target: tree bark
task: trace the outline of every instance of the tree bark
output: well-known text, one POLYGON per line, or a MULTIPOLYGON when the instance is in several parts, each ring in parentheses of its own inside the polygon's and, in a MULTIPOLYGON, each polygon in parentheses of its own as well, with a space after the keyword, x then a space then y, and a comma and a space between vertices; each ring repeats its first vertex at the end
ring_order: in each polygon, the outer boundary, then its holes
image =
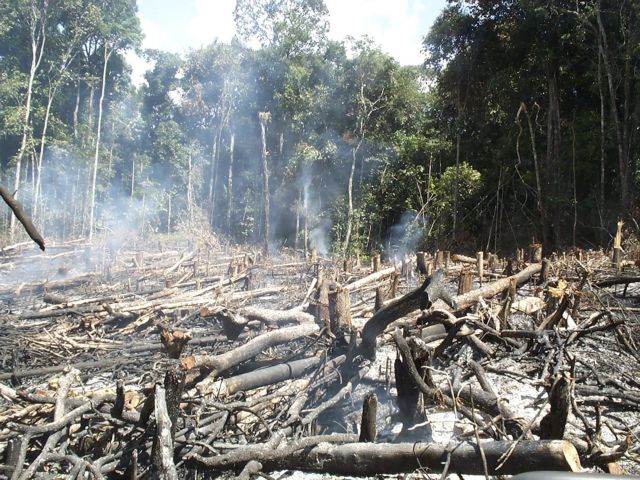
POLYGON ((235 144, 235 132, 232 131, 230 135, 229 156, 229 161, 227 181, 227 193, 228 199, 226 223, 227 223, 227 231, 231 234, 231 228, 233 205, 233 168, 234 164, 235 144))
POLYGON ((157 385, 155 392, 156 437, 154 439, 154 445, 152 457, 153 463, 151 468, 152 472, 152 478, 157 478, 163 480, 178 480, 177 470, 173 458, 173 440, 171 434, 172 423, 169 417, 168 408, 166 401, 165 390, 162 386, 157 385))
POLYGON ((269 219, 270 215, 269 206, 269 176, 267 160, 266 129, 266 125, 269 121, 271 116, 269 112, 260 112, 258 113, 261 131, 261 154, 263 183, 263 205, 264 211, 263 224, 263 252, 265 256, 269 256, 269 219))
POLYGON ((39 246, 41 250, 45 251, 45 244, 44 240, 24 211, 21 204, 17 201, 5 187, 0 185, 0 195, 10 208, 15 216, 23 225, 30 238, 39 246))
POLYGON ((359 442, 375 442, 377 433, 376 428, 377 404, 377 398, 375 393, 369 392, 365 397, 363 403, 363 409, 361 421, 360 437, 359 442))
POLYGON ((425 294, 428 298, 427 303, 433 303, 438 299, 442 299, 446 301, 451 301, 451 297, 446 290, 444 283, 445 273, 439 270, 427 278, 421 286, 409 293, 398 299, 393 300, 377 312, 367 322, 363 328, 362 333, 362 352, 367 358, 375 358, 376 341, 377 336, 381 334, 390 323, 414 311, 419 308, 425 294))
POLYGON ((469 292, 458 296, 454 298, 456 311, 461 311, 474 304, 481 297, 486 299, 494 296, 508 289, 513 278, 518 285, 526 282, 534 275, 541 271, 542 264, 533 264, 513 276, 501 279, 469 292))
POLYGON ((600 2, 597 3, 596 10, 596 17, 598 25, 599 37, 599 50, 602 57, 608 86, 611 115, 614 123, 614 127, 616 135, 616 143, 618 155, 618 175, 620 186, 620 193, 621 211, 627 212, 630 207, 630 180, 628 159, 625 153, 625 140, 620 122, 618 108, 616 101, 617 99, 615 83, 613 76, 608 44, 607 35, 602 21, 600 9, 600 2))
MULTIPOLYGON (((29 23, 31 47, 31 63, 27 88, 21 142, 16 159, 16 167, 14 185, 14 194, 17 201, 19 191, 22 160, 27 147, 27 143, 30 131, 29 126, 34 78, 42 60, 46 39, 45 28, 46 10, 48 3, 44 1, 44 10, 38 13, 36 3, 31 1, 29 19, 29 23)), ((12 215, 10 221, 10 239, 13 240, 15 232, 15 226, 16 216, 12 215)))
POLYGON ((97 173, 99 161, 99 154, 104 100, 106 83, 106 79, 108 67, 108 62, 113 51, 112 49, 109 49, 109 44, 107 40, 105 40, 104 45, 103 67, 101 93, 99 101, 97 130, 96 137, 94 158, 92 176, 90 206, 90 212, 89 231, 88 233, 90 241, 93 237, 95 213, 95 203, 96 191, 97 173))
POLYGON ((512 475, 528 471, 549 470, 575 472, 580 471, 581 467, 577 451, 571 443, 566 441, 522 441, 517 444, 500 469, 501 457, 509 452, 515 443, 507 441, 489 441, 480 443, 481 447, 473 443, 463 443, 452 448, 447 446, 424 443, 401 443, 397 444, 385 443, 357 443, 338 445, 323 443, 310 450, 299 450, 290 456, 272 462, 264 462, 265 468, 296 469, 342 475, 376 475, 382 473, 411 472, 415 470, 427 468, 431 471, 437 472, 442 471, 444 465, 449 461, 449 471, 465 475, 484 475, 481 448, 487 460, 488 475, 512 475))
POLYGON ((316 333, 320 330, 316 324, 305 324, 298 326, 283 328, 266 333, 254 338, 243 345, 239 347, 222 354, 213 356, 207 355, 198 355, 186 357, 181 361, 182 367, 188 370, 196 368, 204 368, 210 370, 212 375, 216 376, 232 367, 252 358, 263 352, 266 348, 285 343, 316 333))

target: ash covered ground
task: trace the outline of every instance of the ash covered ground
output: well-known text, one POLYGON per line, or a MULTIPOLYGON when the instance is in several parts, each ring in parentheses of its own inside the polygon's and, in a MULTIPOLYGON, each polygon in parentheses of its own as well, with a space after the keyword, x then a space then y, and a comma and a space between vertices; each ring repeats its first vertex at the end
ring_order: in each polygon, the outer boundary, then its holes
MULTIPOLYGON (((601 251, 553 258, 547 279, 526 282, 510 302, 502 330, 532 332, 546 319, 557 313, 553 327, 524 338, 496 333, 507 301, 502 294, 482 300, 456 315, 464 320, 467 334, 456 336, 427 367, 440 397, 420 396, 411 423, 399 411, 395 366, 399 353, 391 334, 399 327, 406 337, 425 340, 428 351, 436 351, 443 338, 424 337, 428 324, 417 321, 448 307, 442 302, 399 318, 378 337, 375 360, 351 355, 349 344, 320 324, 311 332, 271 346, 212 375, 206 368, 187 368, 185 358, 218 357, 247 345, 268 333, 297 326, 292 322, 266 319, 264 311, 304 314, 317 319, 319 277, 344 287, 373 273, 369 262, 345 270, 343 259, 305 258, 287 251, 266 258, 250 247, 225 245, 212 236, 195 239, 161 238, 124 242, 120 245, 79 242, 53 246, 41 255, 28 245, 5 253, 0 266, 1 341, 0 455, 6 459, 0 473, 7 476, 49 474, 80 477, 153 474, 159 425, 152 397, 170 371, 182 371, 185 378, 174 413, 173 460, 181 479, 237 475, 247 463, 232 458, 280 437, 280 447, 314 435, 359 434, 364 395, 377 394, 377 443, 424 443, 454 446, 461 442, 536 441, 543 435, 541 423, 550 413, 550 388, 559 377, 568 379, 570 407, 563 438, 576 446, 583 466, 590 469, 617 468, 626 473, 638 473, 640 385, 638 381, 640 282, 598 287, 606 279, 639 276, 633 264, 616 273, 601 251), (472 406, 484 425, 482 429, 459 411, 446 406, 441 397, 449 395, 462 407, 470 407, 460 393, 466 388, 485 391, 471 367, 472 360, 483 368, 497 405, 507 408, 519 426, 517 434, 504 427, 503 420, 472 406), (304 361, 311 365, 293 377, 263 384, 241 383, 251 373, 304 361), (228 335, 227 313, 242 327, 235 339, 228 335), (230 458, 229 463, 210 466, 199 458, 230 458), (467 337, 476 336, 491 352, 479 350, 467 337), (189 338, 178 352, 172 350, 183 334, 189 338), (219 387, 223 384, 233 393, 222 395, 219 387)), ((420 286, 422 279, 416 272, 413 257, 408 268, 397 261, 396 272, 349 293, 353 344, 372 315, 377 288, 388 296, 396 277, 396 299, 420 286)), ((283 461, 275 459, 264 472, 272 478, 348 478, 328 472, 312 473, 280 467, 283 461)), ((457 294, 459 273, 474 266, 451 260, 446 276, 447 288, 457 294)), ((473 290, 502 278, 503 261, 486 270, 482 286, 474 276, 473 290)), ((414 470, 415 479, 436 473, 439 468, 414 470)))

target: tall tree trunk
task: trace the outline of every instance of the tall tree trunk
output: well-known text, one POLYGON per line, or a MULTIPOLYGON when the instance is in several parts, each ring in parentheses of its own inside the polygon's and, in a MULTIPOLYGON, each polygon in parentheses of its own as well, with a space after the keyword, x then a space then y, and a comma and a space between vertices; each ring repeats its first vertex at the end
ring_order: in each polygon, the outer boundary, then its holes
POLYGON ((543 242, 544 240, 545 230, 547 222, 547 216, 545 206, 545 199, 543 195, 540 168, 537 151, 535 132, 531 118, 531 117, 524 102, 522 102, 517 115, 519 118, 520 112, 524 112, 527 122, 529 132, 531 147, 534 171, 536 182, 536 187, 537 205, 540 217, 540 224, 543 235, 543 242))
POLYGON ((210 225, 213 225, 213 218, 215 206, 214 193, 214 186, 216 182, 218 151, 218 141, 217 130, 214 134, 213 138, 209 179, 208 198, 209 209, 208 216, 210 225))
POLYGON ((361 137, 356 146, 352 148, 352 159, 348 183, 348 187, 347 191, 348 195, 348 201, 347 224, 343 250, 345 255, 348 253, 350 245, 352 232, 354 211, 353 202, 353 183, 358 151, 362 143, 363 139, 361 137))
POLYGON ((49 85, 47 105, 45 115, 43 127, 40 144, 40 148, 36 168, 36 183, 33 194, 33 211, 34 221, 37 222, 38 218, 38 209, 41 186, 42 169, 47 133, 51 107, 55 92, 51 85, 49 85))
POLYGON ((573 121, 571 125, 572 145, 572 183, 573 197, 572 201, 573 205, 573 214, 572 237, 573 246, 576 247, 576 233, 578 217, 577 200, 576 170, 576 145, 575 122, 575 113, 574 111, 573 121))
POLYGON ((227 230, 230 235, 231 233, 231 226, 233 206, 233 175, 235 140, 235 132, 232 131, 230 135, 230 143, 229 147, 230 151, 229 160, 227 182, 227 193, 228 197, 227 214, 226 222, 227 226, 227 230))
POLYGON ((554 62, 550 60, 547 72, 548 100, 547 123, 547 143, 545 175, 545 190, 543 194, 550 203, 557 202, 550 215, 545 214, 545 223, 543 226, 543 247, 546 254, 558 247, 558 236, 556 230, 560 225, 559 218, 561 208, 558 204, 558 177, 560 174, 560 119, 558 95, 557 72, 554 62))
POLYGON ((302 205, 302 188, 298 188, 298 200, 296 206, 296 222, 294 242, 294 252, 297 257, 299 241, 300 227, 300 221, 302 205))
POLYGON ((308 197, 308 192, 305 192, 304 204, 303 215, 303 252, 304 258, 306 261, 309 246, 308 239, 308 220, 309 212, 307 195, 308 197))
POLYGON ((460 160, 460 153, 461 135, 458 130, 456 133, 456 143, 455 166, 455 175, 456 177, 454 187, 454 197, 453 220, 453 239, 456 240, 457 238, 457 215, 458 211, 459 191, 459 182, 460 160))
POLYGON ((620 191, 620 207, 622 212, 628 212, 631 206, 630 201, 630 183, 629 166, 624 144, 625 144, 623 129, 620 124, 618 109, 616 102, 617 98, 616 92, 616 88, 613 76, 606 32, 602 20, 600 10, 600 3, 599 1, 596 10, 596 15, 600 36, 599 49, 602 57, 608 85, 611 114, 614 124, 616 134, 617 144, 620 191))
MULTIPOLYGON (((606 139, 605 134, 605 102, 603 89, 602 70, 602 56, 599 48, 598 51, 598 69, 597 73, 598 77, 598 88, 600 103, 600 185, 599 200, 600 206, 599 210, 600 228, 600 243, 604 245, 605 239, 605 233, 606 231, 605 222, 605 143, 606 139)), ((598 45, 600 45, 600 41, 598 39, 598 45)))
POLYGON ((107 41, 104 42, 104 52, 103 61, 104 59, 102 78, 101 93, 99 102, 98 115, 97 131, 96 135, 95 148, 92 176, 90 207, 89 234, 90 241, 93 237, 95 214, 95 205, 96 189, 97 173, 99 161, 99 155, 103 109, 103 105, 105 93, 106 79, 109 59, 113 51, 109 49, 109 45, 107 41))
MULTIPOLYGON (((216 203, 219 165, 220 159, 220 153, 222 146, 222 134, 230 113, 231 108, 230 104, 228 107, 221 105, 219 109, 220 113, 219 121, 216 126, 215 134, 213 142, 213 148, 211 165, 211 169, 209 189, 209 203, 210 207, 209 218, 210 224, 214 226, 214 215, 216 203)), ((224 97, 220 102, 225 102, 224 97)))
POLYGON ((95 92, 95 86, 93 77, 90 81, 90 90, 88 104, 87 125, 90 130, 93 126, 93 111, 95 92))
POLYGON ((131 180, 130 195, 130 199, 132 200, 134 195, 135 187, 135 170, 136 164, 135 162, 136 156, 134 155, 131 156, 132 161, 131 180))
POLYGON ((187 209, 189 217, 189 225, 192 226, 193 216, 193 174, 192 153, 190 148, 188 156, 188 165, 187 188, 187 209))
POLYGON ((74 109, 73 114, 73 135, 74 139, 77 139, 78 127, 78 117, 80 101, 80 79, 78 76, 77 83, 76 100, 74 109))
POLYGON ((266 124, 270 121, 271 115, 269 112, 260 112, 258 114, 261 130, 261 153, 263 182, 263 203, 264 207, 263 230, 263 252, 265 256, 269 256, 269 219, 270 215, 269 206, 269 176, 267 160, 266 129, 266 124))
MULTIPOLYGON (((25 153, 30 132, 29 124, 30 118, 34 79, 42 59, 46 40, 45 28, 46 12, 48 1, 44 1, 44 10, 38 13, 35 2, 31 2, 30 23, 31 59, 31 63, 27 88, 24 115, 22 129, 22 135, 20 147, 16 159, 16 166, 14 184, 14 198, 18 200, 22 162, 25 153)), ((11 214, 10 221, 10 237, 12 241, 15 234, 16 219, 15 215, 11 214)))

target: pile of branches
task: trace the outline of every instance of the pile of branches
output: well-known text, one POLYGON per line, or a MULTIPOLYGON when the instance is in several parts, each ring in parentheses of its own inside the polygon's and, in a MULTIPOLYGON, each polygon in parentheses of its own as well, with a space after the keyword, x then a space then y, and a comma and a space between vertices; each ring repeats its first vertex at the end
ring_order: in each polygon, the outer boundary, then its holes
POLYGON ((637 382, 640 274, 633 258, 580 251, 542 261, 538 245, 509 259, 422 252, 399 260, 373 257, 370 266, 353 265, 352 261, 282 254, 267 259, 250 250, 210 245, 164 245, 148 243, 129 250, 82 244, 60 245, 47 256, 5 251, 3 278, 9 278, 26 262, 36 262, 49 280, 20 279, 0 285, 3 307, 0 386, 0 454, 4 459, 1 474, 17 479, 56 474, 68 477, 187 478, 200 472, 244 478, 271 477, 268 472, 297 470, 365 476, 413 471, 469 474, 504 475, 536 470, 579 471, 586 467, 626 473, 638 472, 640 386, 637 382))

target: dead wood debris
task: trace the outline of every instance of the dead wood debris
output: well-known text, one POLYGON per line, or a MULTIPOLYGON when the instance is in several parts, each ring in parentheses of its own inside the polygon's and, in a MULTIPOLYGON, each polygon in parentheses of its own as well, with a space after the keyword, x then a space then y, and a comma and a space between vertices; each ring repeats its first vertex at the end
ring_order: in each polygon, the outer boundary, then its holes
POLYGON ((372 268, 341 259, 301 259, 290 253, 265 259, 251 249, 225 248, 213 239, 194 243, 88 244, 81 242, 49 246, 47 254, 37 254, 25 244, 3 249, 0 261, 0 365, 0 477, 27 479, 44 473, 74 478, 124 476, 128 478, 181 478, 196 470, 248 479, 278 469, 295 469, 341 475, 368 475, 417 471, 501 475, 536 469, 579 470, 583 467, 640 473, 640 385, 638 375, 640 328, 640 253, 623 244, 624 255, 579 251, 525 263, 523 251, 508 260, 489 254, 470 256, 423 252, 386 265, 374 255, 372 268), (467 288, 456 295, 462 276, 467 288))

